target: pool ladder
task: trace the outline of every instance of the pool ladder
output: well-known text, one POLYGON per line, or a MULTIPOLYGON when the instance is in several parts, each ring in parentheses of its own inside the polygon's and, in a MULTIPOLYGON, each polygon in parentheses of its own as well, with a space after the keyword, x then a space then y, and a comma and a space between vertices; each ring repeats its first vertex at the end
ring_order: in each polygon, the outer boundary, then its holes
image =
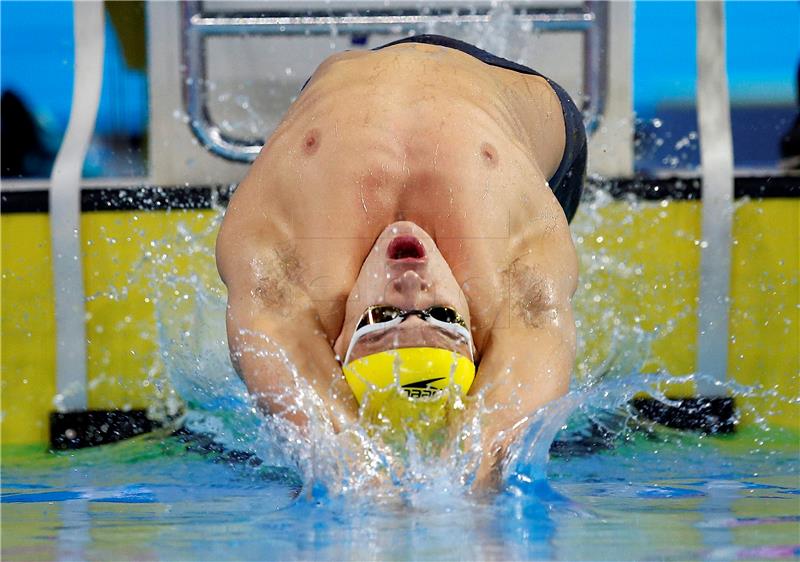
MULTIPOLYGON (((272 9, 258 14, 234 12, 207 11, 202 1, 188 1, 182 4, 182 77, 183 99, 191 130, 200 143, 212 153, 231 161, 250 162, 257 158, 265 140, 242 140, 226 135, 211 118, 208 103, 206 56, 206 40, 211 37, 252 35, 281 36, 348 34, 361 40, 372 34, 424 33, 435 24, 484 25, 491 21, 491 2, 470 2, 468 7, 453 7, 451 3, 440 8, 400 8, 373 10, 355 7, 358 2, 351 2, 352 8, 346 8, 347 2, 319 2, 320 8, 305 11, 272 9)), ((601 1, 588 1, 581 3, 569 3, 562 7, 527 0, 512 3, 515 21, 538 32, 580 32, 584 34, 584 65, 583 72, 584 102, 582 107, 587 133, 596 129, 605 107, 608 67, 608 5, 601 1)))

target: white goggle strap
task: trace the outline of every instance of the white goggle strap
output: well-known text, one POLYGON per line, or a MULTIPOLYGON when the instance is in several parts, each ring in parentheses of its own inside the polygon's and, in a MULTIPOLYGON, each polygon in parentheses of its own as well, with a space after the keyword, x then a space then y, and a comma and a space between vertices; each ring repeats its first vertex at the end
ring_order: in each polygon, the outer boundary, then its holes
POLYGON ((343 364, 344 365, 348 364, 351 353, 358 340, 368 334, 387 329, 392 326, 400 324, 402 321, 402 316, 398 316, 391 320, 367 325, 355 330, 345 356, 343 364))
POLYGON ((425 321, 440 328, 451 332, 455 332, 464 339, 468 346, 470 355, 470 359, 474 364, 474 354, 473 349, 474 345, 470 331, 465 327, 459 324, 440 321, 430 316, 428 316, 425 321))
MULTIPOLYGON (((401 323, 404 317, 399 316, 391 320, 373 324, 369 324, 359 329, 355 330, 345 356, 344 360, 342 364, 345 365, 349 363, 349 359, 353 349, 357 342, 363 337, 368 334, 390 328, 401 323)), ((474 364, 474 345, 471 334, 468 329, 459 324, 440 321, 428 315, 425 321, 440 328, 451 332, 455 332, 465 340, 468 346, 470 355, 470 359, 474 364)))

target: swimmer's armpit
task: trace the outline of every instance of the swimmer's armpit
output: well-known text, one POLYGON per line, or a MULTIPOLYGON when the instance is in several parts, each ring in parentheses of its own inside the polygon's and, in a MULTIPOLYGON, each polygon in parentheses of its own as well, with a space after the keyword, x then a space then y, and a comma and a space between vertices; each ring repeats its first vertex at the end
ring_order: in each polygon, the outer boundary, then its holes
POLYGON ((255 257, 251 260, 250 273, 254 279, 252 290, 253 297, 265 308, 287 313, 299 303, 303 301, 306 292, 302 284, 302 270, 301 263, 292 245, 285 244, 276 247, 262 258, 255 257))
POLYGON ((544 323, 550 320, 554 309, 557 305, 557 292, 551 279, 541 273, 540 269, 517 260, 508 268, 509 290, 509 305, 515 318, 522 322, 524 326, 531 328, 539 328, 544 323))

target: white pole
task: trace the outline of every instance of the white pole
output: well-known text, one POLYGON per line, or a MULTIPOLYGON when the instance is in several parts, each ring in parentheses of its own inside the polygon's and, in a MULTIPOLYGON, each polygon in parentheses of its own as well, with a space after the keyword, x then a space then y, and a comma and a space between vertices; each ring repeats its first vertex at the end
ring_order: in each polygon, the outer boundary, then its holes
POLYGON ((725 381, 727 374, 729 291, 730 283, 734 179, 733 152, 726 64, 725 17, 723 2, 715 0, 697 1, 697 97, 703 184, 702 195, 702 219, 700 285, 698 308, 697 372, 704 376, 697 383, 698 396, 718 396, 724 394, 723 388, 714 383, 725 381))
POLYGON ((80 228, 80 204, 82 168, 95 125, 103 77, 104 33, 104 3, 95 1, 75 1, 73 5, 75 54, 73 93, 69 123, 52 171, 49 200, 56 310, 57 358, 57 391, 61 398, 57 405, 64 410, 82 410, 87 409, 85 303, 80 228))

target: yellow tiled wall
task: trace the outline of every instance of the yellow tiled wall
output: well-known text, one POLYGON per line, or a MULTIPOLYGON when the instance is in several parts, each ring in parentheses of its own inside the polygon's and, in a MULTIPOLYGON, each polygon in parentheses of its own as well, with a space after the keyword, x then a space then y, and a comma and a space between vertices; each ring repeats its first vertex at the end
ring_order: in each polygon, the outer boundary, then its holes
MULTIPOLYGON (((624 332, 634 325, 656 335, 644 370, 663 370, 676 375, 693 373, 696 351, 698 272, 700 256, 700 202, 684 201, 628 204, 617 200, 590 212, 580 211, 573 225, 583 268, 576 304, 582 342, 577 374, 584 377, 608 356, 614 324, 624 332)), ((213 274, 213 247, 218 211, 120 211, 86 212, 81 218, 87 315, 89 407, 106 409, 145 406, 157 396, 152 383, 164 373, 157 340, 154 300, 171 276, 201 275, 202 282, 220 292, 221 286, 213 274)), ((729 375, 738 382, 776 388, 781 396, 799 397, 800 347, 800 249, 800 199, 769 199, 738 202, 735 214, 730 324, 729 375)), ((47 442, 47 416, 52 409, 55 390, 55 328, 48 217, 45 213, 2 214, 2 444, 47 442)), ((780 398, 750 398, 743 409, 746 422, 752 405, 774 424, 799 428, 800 404, 776 406, 780 398)), ((691 383, 667 387, 670 396, 691 396, 691 383)))

